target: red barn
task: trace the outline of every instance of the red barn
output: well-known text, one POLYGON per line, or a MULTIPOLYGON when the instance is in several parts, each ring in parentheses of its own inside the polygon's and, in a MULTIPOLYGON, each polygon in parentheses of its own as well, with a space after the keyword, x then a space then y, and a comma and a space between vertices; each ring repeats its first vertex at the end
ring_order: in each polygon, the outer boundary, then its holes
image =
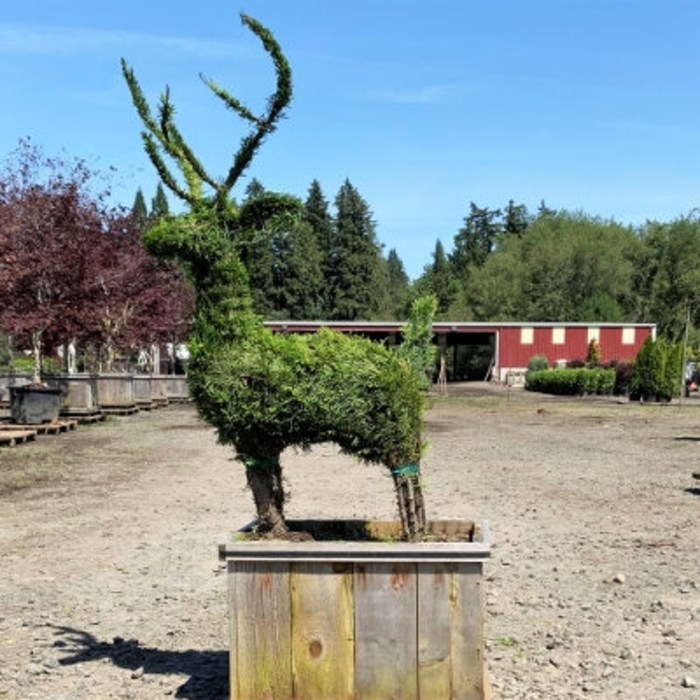
MULTIPOLYGON (((656 324, 608 323, 494 322, 435 322, 433 326, 435 341, 447 361, 449 380, 482 379, 490 377, 503 381, 517 381, 525 371, 529 360, 536 355, 544 355, 552 366, 558 362, 585 359, 590 341, 595 338, 600 346, 602 363, 613 360, 633 360, 647 337, 656 338, 656 324)), ((276 332, 308 333, 325 326, 347 333, 359 334, 391 345, 400 342, 402 322, 269 321, 265 324, 276 332)))

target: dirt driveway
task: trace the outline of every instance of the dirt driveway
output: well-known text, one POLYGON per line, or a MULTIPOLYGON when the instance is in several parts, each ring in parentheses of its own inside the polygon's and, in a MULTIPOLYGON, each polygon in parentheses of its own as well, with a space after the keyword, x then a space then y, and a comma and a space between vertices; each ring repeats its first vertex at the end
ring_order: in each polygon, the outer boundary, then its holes
MULTIPOLYGON (((605 698, 688 700, 700 697, 700 486, 690 475, 700 464, 700 399, 679 406, 635 405, 602 399, 558 400, 479 384, 450 389, 450 396, 439 400, 427 415, 431 448, 423 461, 430 517, 489 520, 493 552, 485 574, 487 658, 495 699, 605 698)), ((179 698, 216 700, 227 697, 226 581, 215 547, 252 516, 252 500, 245 488, 243 471, 189 406, 173 406, 153 412, 120 418, 0 451, 0 698, 70 700, 179 698)), ((291 517, 394 517, 391 479, 375 467, 362 466, 324 444, 307 455, 289 453, 284 461, 292 497, 288 507, 291 517)))

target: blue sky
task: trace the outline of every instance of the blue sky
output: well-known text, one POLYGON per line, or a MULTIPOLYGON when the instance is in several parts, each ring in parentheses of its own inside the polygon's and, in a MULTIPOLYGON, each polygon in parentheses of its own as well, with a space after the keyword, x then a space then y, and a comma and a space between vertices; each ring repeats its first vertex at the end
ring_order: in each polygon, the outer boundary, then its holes
POLYGON ((238 18, 242 10, 272 29, 294 69, 295 96, 287 118, 267 141, 246 177, 257 177, 266 188, 306 196, 310 182, 317 179, 330 203, 347 177, 373 209, 379 239, 387 249, 395 248, 412 278, 430 261, 438 237, 449 251, 471 203, 500 209, 511 199, 534 212, 542 199, 554 209, 578 210, 632 224, 684 216, 700 202, 700 2, 692 0, 298 0, 212 0, 198 4, 155 1, 33 0, 22 3, 5 3, 0 13, 0 157, 5 158, 26 135, 52 155, 62 149, 100 169, 116 166, 115 197, 130 207, 139 185, 150 202, 158 179, 141 147, 139 123, 120 72, 120 57, 128 59, 153 105, 168 83, 182 130, 211 172, 224 176, 242 134, 240 122, 200 83, 199 72, 215 79, 252 108, 260 111, 275 79, 267 55, 238 18))

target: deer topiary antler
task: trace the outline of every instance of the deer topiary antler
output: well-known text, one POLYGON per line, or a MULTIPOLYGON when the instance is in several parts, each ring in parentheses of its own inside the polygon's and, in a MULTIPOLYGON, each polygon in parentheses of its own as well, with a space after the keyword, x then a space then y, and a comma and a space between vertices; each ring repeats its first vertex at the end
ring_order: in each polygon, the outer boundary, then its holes
POLYGON ((224 104, 253 126, 252 131, 243 138, 226 177, 222 180, 214 178, 209 174, 185 140, 174 122, 175 110, 167 85, 160 98, 158 106, 158 119, 155 118, 133 70, 122 57, 121 63, 123 74, 130 92, 134 106, 145 127, 142 134, 145 150, 164 184, 178 197, 195 209, 205 204, 212 205, 220 212, 225 212, 229 205, 229 194, 249 165, 267 135, 275 129, 292 97, 292 76, 291 69, 279 45, 270 31, 252 17, 241 13, 241 20, 261 41, 265 49, 271 57, 276 71, 276 89, 268 99, 266 111, 261 115, 256 115, 239 100, 211 79, 200 74, 200 78, 224 104), (164 155, 174 161, 184 179, 184 187, 169 168, 164 155), (205 197, 205 186, 213 192, 210 197, 205 197))

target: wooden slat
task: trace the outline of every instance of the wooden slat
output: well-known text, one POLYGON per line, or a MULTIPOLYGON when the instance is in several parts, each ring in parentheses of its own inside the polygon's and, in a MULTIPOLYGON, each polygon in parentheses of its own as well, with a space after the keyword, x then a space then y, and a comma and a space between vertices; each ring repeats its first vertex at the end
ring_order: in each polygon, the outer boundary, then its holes
POLYGON ((355 700, 386 700, 390 698, 413 700, 418 698, 416 633, 417 625, 417 585, 415 564, 389 563, 356 564, 354 576, 355 622, 355 700))
POLYGON ((293 696, 291 664, 290 578, 288 564, 273 562, 258 564, 250 562, 234 563, 236 583, 232 595, 234 629, 231 634, 236 641, 236 648, 231 651, 237 658, 231 664, 237 668, 237 688, 232 688, 231 696, 237 700, 290 700, 293 696))
POLYGON ((335 565, 327 563, 299 563, 292 566, 292 644, 294 684, 294 698, 306 700, 345 700, 353 697, 354 658, 353 628, 352 569, 351 565, 335 565))
POLYGON ((427 563, 418 567, 418 676, 419 696, 422 700, 430 698, 449 700, 452 696, 452 675, 451 636, 452 614, 450 599, 452 590, 453 569, 451 565, 427 563))
POLYGON ((227 562, 227 568, 228 590, 228 598, 227 602, 229 615, 229 665, 230 699, 235 700, 240 697, 238 680, 239 678, 239 672, 238 649, 239 645, 238 634, 238 623, 237 618, 243 611, 240 607, 236 608, 239 586, 237 573, 241 565, 234 562, 227 562))
POLYGON ((453 688, 453 700, 483 700, 483 609, 480 565, 474 562, 454 565, 452 622, 453 688))
POLYGON ((0 430, 0 445, 13 446, 30 441, 35 440, 37 436, 37 432, 32 430, 18 430, 8 431, 0 430))

